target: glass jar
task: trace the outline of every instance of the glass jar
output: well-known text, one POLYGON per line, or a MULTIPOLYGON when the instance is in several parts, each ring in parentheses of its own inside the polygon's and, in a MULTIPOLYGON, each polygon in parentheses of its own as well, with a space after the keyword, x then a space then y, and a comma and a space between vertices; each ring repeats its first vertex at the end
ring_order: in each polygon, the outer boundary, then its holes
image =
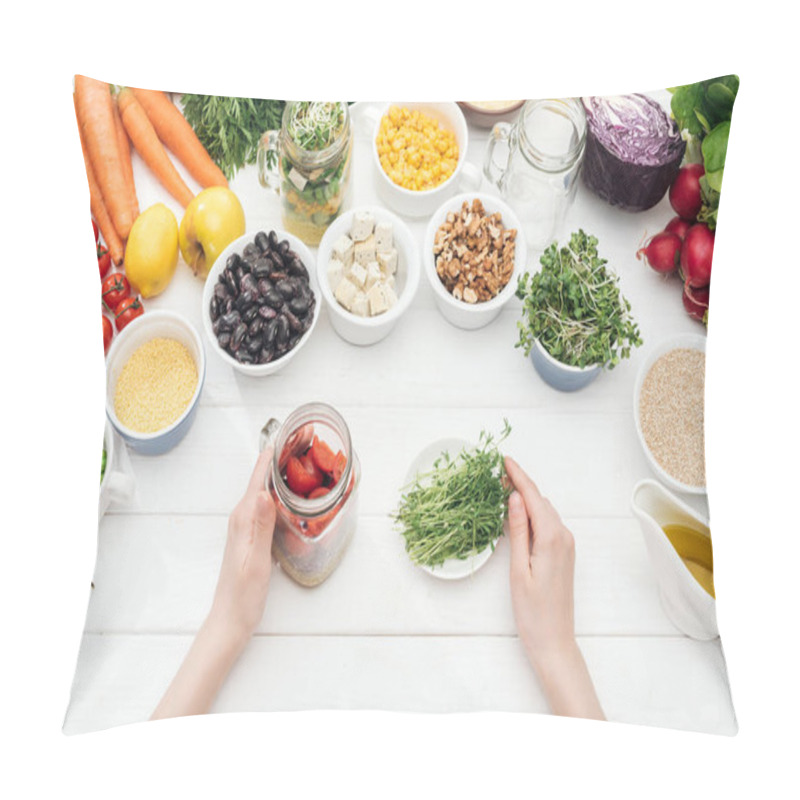
POLYGON ((323 102, 293 101, 287 103, 284 109, 280 131, 268 131, 261 137, 257 154, 259 180, 262 185, 278 192, 282 200, 282 217, 285 230, 295 235, 307 244, 313 246, 318 244, 327 228, 341 210, 349 183, 352 146, 352 133, 349 109, 346 102, 323 102))
POLYGON ((513 125, 502 121, 493 127, 484 162, 484 175, 499 188, 504 199, 519 217, 528 246, 542 251, 559 236, 566 212, 574 200, 585 148, 587 124, 584 108, 579 99, 527 100, 517 120, 513 125), (504 142, 508 151, 504 166, 499 166, 494 159, 495 146, 504 142))
POLYGON ((360 464, 352 445, 349 430, 343 418, 335 409, 325 403, 310 403, 300 407, 290 414, 283 424, 272 418, 262 429, 260 446, 263 450, 270 442, 274 447, 272 465, 266 482, 276 507, 276 524, 273 537, 272 553, 284 571, 299 584, 310 587, 322 583, 339 564, 355 530, 357 519, 357 504, 360 479, 360 464), (309 499, 297 494, 290 489, 284 477, 284 470, 290 457, 304 455, 315 438, 319 437, 335 453, 341 452, 346 459, 341 476, 324 496, 309 499))

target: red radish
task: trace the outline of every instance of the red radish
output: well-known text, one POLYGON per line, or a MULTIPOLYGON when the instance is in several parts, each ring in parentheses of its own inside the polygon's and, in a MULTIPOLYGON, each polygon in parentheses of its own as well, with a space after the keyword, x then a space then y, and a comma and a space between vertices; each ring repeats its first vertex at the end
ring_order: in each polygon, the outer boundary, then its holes
POLYGON ((665 232, 675 233, 682 241, 685 237, 685 235, 692 223, 679 217, 674 217, 667 225, 665 228, 665 232))
POLYGON ((694 288, 703 288, 710 284, 714 242, 714 233, 704 224, 700 223, 692 226, 687 232, 681 248, 680 263, 682 274, 685 278, 687 284, 694 288))
POLYGON ((695 221, 702 206, 702 198, 699 178, 704 175, 705 170, 702 164, 688 164, 680 169, 669 191, 669 201, 675 211, 683 220, 695 221))
POLYGON ((693 288, 687 282, 684 287, 683 296, 683 303, 685 308, 689 315, 698 320, 707 324, 708 311, 709 307, 709 287, 699 288, 693 288))
POLYGON ((674 233, 664 231, 653 236, 646 245, 637 252, 637 258, 641 260, 643 258, 648 265, 657 272, 664 274, 671 274, 679 264, 682 243, 680 237, 674 233))

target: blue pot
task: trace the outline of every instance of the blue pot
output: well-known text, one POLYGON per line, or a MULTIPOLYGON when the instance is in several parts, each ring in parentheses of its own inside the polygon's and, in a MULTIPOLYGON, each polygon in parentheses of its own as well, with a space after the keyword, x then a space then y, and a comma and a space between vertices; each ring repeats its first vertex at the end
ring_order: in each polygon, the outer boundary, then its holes
POLYGON ((529 356, 536 370, 546 383, 558 390, 568 392, 578 390, 586 386, 599 376, 602 370, 602 365, 593 365, 581 368, 566 365, 552 357, 540 343, 536 340, 529 356))

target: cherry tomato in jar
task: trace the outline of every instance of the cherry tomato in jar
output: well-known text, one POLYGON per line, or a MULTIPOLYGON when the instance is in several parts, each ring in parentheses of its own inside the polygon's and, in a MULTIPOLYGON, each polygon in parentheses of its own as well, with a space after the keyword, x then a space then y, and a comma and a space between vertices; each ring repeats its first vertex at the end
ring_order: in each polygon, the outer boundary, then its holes
POLYGON ((321 497, 326 495, 330 492, 330 488, 326 486, 320 486, 311 491, 308 495, 308 499, 313 499, 321 497))
POLYGON ((332 477, 334 484, 338 483, 345 471, 347 464, 347 459, 345 455, 341 450, 336 454, 332 477))
POLYGON ((100 275, 101 279, 105 277, 109 271, 111 264, 111 257, 109 251, 101 244, 97 244, 97 256, 100 275))
POLYGON ((102 296, 102 300, 109 310, 113 312, 117 312, 117 307, 122 301, 130 296, 130 286, 126 277, 121 273, 116 272, 107 276, 103 282, 101 290, 102 296))
POLYGON ((286 481, 291 491, 300 496, 306 496, 315 489, 322 485, 322 476, 320 472, 314 468, 313 463, 305 456, 299 457, 293 456, 288 459, 286 467, 286 481))
POLYGON ((330 447, 323 441, 315 436, 309 451, 312 459, 318 468, 329 475, 333 474, 336 456, 330 447))
POLYGON ((93 218, 92 220, 92 224, 94 236, 96 244, 100 243, 99 242, 99 230, 97 224, 93 218))
POLYGON ((127 297, 118 304, 116 311, 115 320, 118 333, 123 330, 132 321, 144 313, 144 309, 140 300, 138 297, 127 297))
POLYGON ((111 321, 104 313, 102 317, 104 352, 107 353, 114 335, 113 328, 111 321))

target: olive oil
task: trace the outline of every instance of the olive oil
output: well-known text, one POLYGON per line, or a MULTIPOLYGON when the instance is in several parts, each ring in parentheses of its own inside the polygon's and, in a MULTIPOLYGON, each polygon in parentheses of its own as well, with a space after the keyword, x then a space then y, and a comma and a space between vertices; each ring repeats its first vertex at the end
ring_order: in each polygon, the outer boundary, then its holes
POLYGON ((713 556, 711 540, 707 534, 682 524, 667 524, 663 526, 663 531, 691 574, 708 594, 715 598, 715 593, 713 581, 713 556))

